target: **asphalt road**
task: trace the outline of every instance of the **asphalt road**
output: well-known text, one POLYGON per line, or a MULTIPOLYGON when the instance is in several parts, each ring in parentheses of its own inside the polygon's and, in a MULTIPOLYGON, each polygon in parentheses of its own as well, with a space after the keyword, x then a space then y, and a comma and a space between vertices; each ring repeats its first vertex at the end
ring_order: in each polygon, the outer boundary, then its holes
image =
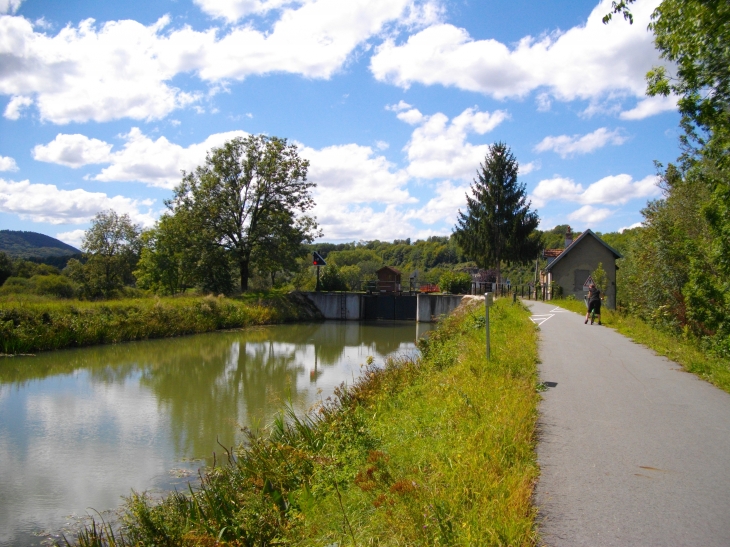
POLYGON ((680 366, 606 327, 585 325, 583 316, 540 302, 528 302, 541 329, 540 378, 549 385, 540 407, 538 458, 542 473, 536 489, 540 534, 545 545, 552 547, 579 546, 665 546, 730 547, 730 395, 684 371, 680 366))

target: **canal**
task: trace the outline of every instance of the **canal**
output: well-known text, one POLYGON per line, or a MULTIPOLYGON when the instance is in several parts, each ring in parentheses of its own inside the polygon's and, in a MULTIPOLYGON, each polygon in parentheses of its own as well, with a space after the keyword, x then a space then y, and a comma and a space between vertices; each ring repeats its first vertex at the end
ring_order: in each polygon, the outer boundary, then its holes
POLYGON ((285 404, 291 404, 297 412, 304 412, 342 382, 353 383, 369 355, 381 364, 388 355, 416 353, 415 339, 431 328, 431 324, 388 322, 363 323, 334 321, 322 323, 281 325, 160 340, 51 352, 35 356, 0 359, 0 547, 28 547, 42 544, 47 534, 74 529, 85 514, 115 510, 132 490, 156 493, 186 488, 202 465, 212 465, 215 455, 220 462, 224 447, 232 447, 241 440, 241 427, 264 427, 285 404))

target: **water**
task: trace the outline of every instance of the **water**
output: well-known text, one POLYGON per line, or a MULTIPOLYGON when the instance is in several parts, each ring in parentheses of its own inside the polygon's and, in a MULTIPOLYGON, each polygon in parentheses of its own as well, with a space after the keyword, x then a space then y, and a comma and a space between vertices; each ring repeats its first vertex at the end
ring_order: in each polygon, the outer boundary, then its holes
POLYGON ((131 490, 161 492, 186 487, 201 465, 210 465, 225 452, 218 443, 230 448, 241 439, 241 427, 266 425, 287 400, 302 413, 344 381, 352 384, 369 355, 381 363, 388 354, 415 353, 414 339, 430 328, 429 324, 328 322, 313 324, 281 325, 247 330, 45 353, 37 356, 0 359, 0 546, 22 547, 41 544, 46 534, 74 528, 85 514, 114 510, 131 490))

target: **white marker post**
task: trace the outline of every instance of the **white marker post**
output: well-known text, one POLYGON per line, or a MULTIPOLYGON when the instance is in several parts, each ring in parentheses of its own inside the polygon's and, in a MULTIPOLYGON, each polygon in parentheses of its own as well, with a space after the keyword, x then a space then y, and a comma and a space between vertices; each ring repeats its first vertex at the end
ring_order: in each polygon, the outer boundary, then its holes
POLYGON ((489 313, 489 309, 493 304, 493 293, 485 293, 485 314, 486 322, 486 349, 487 363, 490 359, 490 328, 489 313))

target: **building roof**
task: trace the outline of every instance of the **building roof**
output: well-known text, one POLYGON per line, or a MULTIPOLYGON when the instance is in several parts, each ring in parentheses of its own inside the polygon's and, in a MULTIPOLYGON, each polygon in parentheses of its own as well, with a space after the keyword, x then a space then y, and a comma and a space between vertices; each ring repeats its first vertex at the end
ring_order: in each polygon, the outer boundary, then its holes
POLYGON ((379 273, 384 270, 389 270, 393 272, 398 275, 401 275, 401 272, 397 269, 393 267, 389 266, 384 266, 382 267, 375 272, 378 273, 379 273))
POLYGON ((555 258, 559 256, 564 250, 565 249, 545 249, 543 252, 543 256, 546 258, 550 257, 555 258))
POLYGON ((570 246, 565 249, 549 264, 547 266, 545 270, 548 271, 552 269, 559 261, 575 248, 580 241, 589 236, 593 237, 612 253, 616 259, 624 257, 619 252, 607 244, 605 242, 589 229, 586 229, 579 237, 572 242, 570 246))

